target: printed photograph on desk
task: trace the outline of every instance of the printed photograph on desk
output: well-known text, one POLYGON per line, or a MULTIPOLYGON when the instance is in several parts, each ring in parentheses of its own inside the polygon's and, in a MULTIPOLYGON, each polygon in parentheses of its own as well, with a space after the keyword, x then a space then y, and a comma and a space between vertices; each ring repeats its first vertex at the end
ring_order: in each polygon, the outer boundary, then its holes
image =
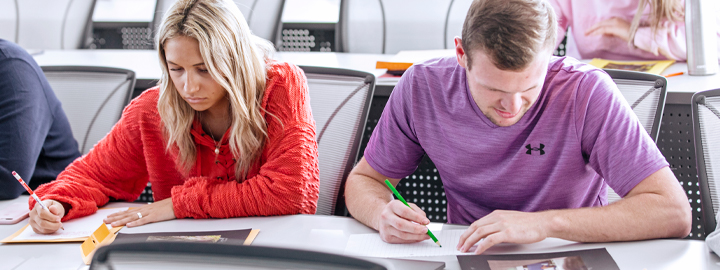
POLYGON ((463 255, 457 256, 461 269, 466 270, 577 270, 600 269, 607 269, 611 270, 619 268, 605 248, 600 249, 594 249, 552 253, 524 254, 490 255, 463 255))
POLYGON ((549 259, 527 260, 489 260, 488 263, 491 270, 580 270, 589 269, 583 262, 581 257, 577 256, 573 256, 569 257, 564 257, 549 259))
POLYGON ((244 229, 242 230, 216 231, 173 232, 139 233, 118 233, 115 242, 155 242, 159 241, 182 242, 222 243, 235 244, 250 245, 260 230, 244 229))
POLYGON ((613 69, 634 71, 643 72, 659 75, 668 67, 674 63, 674 60, 641 61, 619 61, 596 58, 594 58, 589 64, 596 67, 606 69, 613 69))
POLYGON ((219 235, 206 235, 202 236, 149 236, 146 241, 150 242, 157 241, 162 241, 183 242, 195 242, 214 243, 223 242, 227 241, 227 238, 224 238, 219 235))

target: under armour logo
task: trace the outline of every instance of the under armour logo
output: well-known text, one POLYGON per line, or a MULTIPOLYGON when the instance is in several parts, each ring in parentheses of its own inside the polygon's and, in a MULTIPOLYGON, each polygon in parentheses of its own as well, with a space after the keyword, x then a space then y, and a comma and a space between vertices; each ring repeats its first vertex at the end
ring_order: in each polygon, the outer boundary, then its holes
POLYGON ((524 147, 527 149, 526 154, 531 155, 532 155, 532 151, 539 151, 541 156, 545 154, 544 148, 545 146, 544 144, 540 144, 540 147, 531 147, 531 144, 528 144, 524 147))

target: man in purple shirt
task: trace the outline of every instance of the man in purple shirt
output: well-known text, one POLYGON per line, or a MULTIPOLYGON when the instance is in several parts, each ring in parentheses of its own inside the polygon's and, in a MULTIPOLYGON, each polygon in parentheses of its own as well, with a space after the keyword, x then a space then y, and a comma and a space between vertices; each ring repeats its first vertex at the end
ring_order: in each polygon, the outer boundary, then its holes
POLYGON ((364 157, 349 175, 345 191, 348 210, 355 218, 380 232, 382 239, 391 243, 417 242, 428 238, 424 225, 430 222, 416 205, 411 209, 394 199, 383 182, 387 177, 394 185, 415 170, 424 153, 432 159, 441 175, 447 198, 449 223, 472 224, 456 244, 458 249, 465 252, 478 242, 477 254, 501 242, 532 243, 551 237, 584 242, 603 242, 686 236, 690 231, 691 211, 687 198, 657 147, 641 125, 609 76, 603 71, 569 58, 552 58, 557 22, 551 6, 541 0, 477 0, 472 3, 463 27, 462 38, 455 38, 456 57, 437 59, 415 65, 406 72, 395 88, 365 151, 364 157), (608 185, 625 198, 608 206, 606 190, 608 185))

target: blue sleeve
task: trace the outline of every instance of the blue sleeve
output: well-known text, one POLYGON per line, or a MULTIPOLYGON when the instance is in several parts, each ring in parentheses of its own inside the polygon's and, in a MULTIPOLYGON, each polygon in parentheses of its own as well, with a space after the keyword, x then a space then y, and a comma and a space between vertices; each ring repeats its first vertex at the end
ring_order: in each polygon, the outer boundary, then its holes
POLYGON ((394 89, 372 134, 364 153, 364 157, 370 166, 384 176, 392 178, 402 178, 415 171, 425 153, 418 140, 413 123, 413 91, 417 90, 414 84, 414 75, 415 67, 407 70, 394 89))
POLYGON ((22 59, 14 58, 5 58, 0 61, 0 117, 0 199, 11 199, 17 197, 25 190, 10 173, 15 170, 27 183, 32 177, 44 142, 53 121, 51 112, 44 92, 42 74, 38 74, 35 66, 22 59))

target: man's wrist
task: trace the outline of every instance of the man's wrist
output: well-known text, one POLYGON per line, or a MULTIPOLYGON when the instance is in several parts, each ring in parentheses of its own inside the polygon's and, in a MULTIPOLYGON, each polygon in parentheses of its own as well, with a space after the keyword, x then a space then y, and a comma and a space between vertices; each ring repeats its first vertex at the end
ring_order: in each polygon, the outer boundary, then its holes
POLYGON ((569 226, 569 220, 565 216, 561 214, 563 211, 553 210, 538 213, 544 216, 542 224, 546 234, 546 237, 562 238, 562 232, 566 231, 569 226))

